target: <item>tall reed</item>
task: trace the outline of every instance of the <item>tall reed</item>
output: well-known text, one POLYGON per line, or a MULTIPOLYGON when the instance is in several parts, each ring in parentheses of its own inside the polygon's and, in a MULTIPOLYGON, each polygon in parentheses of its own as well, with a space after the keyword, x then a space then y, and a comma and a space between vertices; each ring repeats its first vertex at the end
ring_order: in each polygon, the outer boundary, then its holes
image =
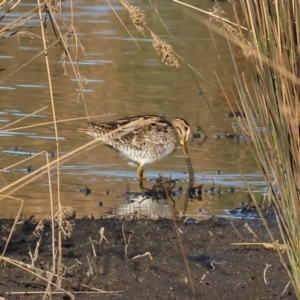
POLYGON ((267 0, 255 1, 240 0, 248 30, 244 35, 248 43, 244 48, 250 69, 251 82, 247 81, 243 75, 238 75, 237 82, 241 103, 246 115, 246 131, 252 139, 250 143, 261 171, 269 185, 269 194, 275 210, 282 237, 287 246, 287 251, 290 268, 285 264, 286 269, 289 274, 297 296, 300 300, 300 192, 299 188, 300 180, 300 137, 299 133, 300 117, 299 89, 300 61, 299 51, 300 45, 300 7, 298 1, 289 1, 277 0, 273 3, 267 0))

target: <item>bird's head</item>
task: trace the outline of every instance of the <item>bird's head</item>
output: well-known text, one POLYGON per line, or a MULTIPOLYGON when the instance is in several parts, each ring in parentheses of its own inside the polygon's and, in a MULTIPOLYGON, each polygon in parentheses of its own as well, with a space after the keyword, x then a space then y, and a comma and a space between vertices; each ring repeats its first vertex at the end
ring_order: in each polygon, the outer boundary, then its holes
POLYGON ((182 145, 183 149, 185 155, 188 155, 187 147, 186 145, 190 135, 191 131, 190 127, 187 121, 181 118, 177 118, 172 121, 172 125, 173 125, 179 137, 180 144, 182 145))

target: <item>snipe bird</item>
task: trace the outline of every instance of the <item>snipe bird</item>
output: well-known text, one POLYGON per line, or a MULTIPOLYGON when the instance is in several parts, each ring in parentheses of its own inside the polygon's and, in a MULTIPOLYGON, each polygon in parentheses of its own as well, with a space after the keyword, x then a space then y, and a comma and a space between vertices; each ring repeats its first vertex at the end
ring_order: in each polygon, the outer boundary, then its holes
POLYGON ((119 119, 111 122, 105 123, 88 122, 88 128, 78 130, 84 132, 101 141, 106 145, 117 151, 122 156, 138 165, 137 172, 140 183, 145 178, 143 165, 153 163, 166 157, 173 153, 176 149, 179 143, 182 145, 184 155, 188 158, 188 152, 186 144, 190 134, 190 127, 187 121, 181 118, 177 118, 170 122, 162 117, 154 115, 145 115, 119 119))

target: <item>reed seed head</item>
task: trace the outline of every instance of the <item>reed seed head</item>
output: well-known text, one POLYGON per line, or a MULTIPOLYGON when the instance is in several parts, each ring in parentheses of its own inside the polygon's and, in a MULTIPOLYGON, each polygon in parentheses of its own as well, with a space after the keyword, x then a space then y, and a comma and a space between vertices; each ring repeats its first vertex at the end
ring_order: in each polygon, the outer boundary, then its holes
POLYGON ((145 12, 140 9, 139 7, 129 4, 128 1, 124 0, 120 0, 121 4, 128 10, 130 17, 137 30, 145 36, 145 29, 147 24, 145 21, 145 12))
POLYGON ((173 51, 172 46, 162 40, 157 36, 153 33, 151 31, 151 34, 154 40, 153 42, 153 46, 156 51, 158 55, 162 55, 162 60, 166 65, 170 66, 174 66, 177 68, 179 67, 179 63, 173 51))

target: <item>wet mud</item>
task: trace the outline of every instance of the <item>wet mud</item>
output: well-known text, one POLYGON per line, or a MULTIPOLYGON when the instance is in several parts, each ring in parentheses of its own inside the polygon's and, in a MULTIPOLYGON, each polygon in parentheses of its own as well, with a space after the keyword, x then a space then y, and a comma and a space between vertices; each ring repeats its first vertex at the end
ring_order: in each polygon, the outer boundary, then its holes
MULTIPOLYGON (((290 284, 286 289, 289 280, 276 252, 259 245, 231 245, 232 243, 247 242, 270 242, 268 235, 260 220, 227 220, 214 217, 206 221, 197 222, 179 220, 174 227, 174 220, 162 219, 157 220, 139 219, 124 220, 116 219, 72 219, 73 231, 70 237, 62 241, 62 256, 63 272, 62 287, 74 295, 76 299, 217 299, 297 299, 290 284), (97 294, 95 288, 109 293, 97 294), (185 260, 189 266, 190 276, 187 274, 185 260)), ((48 283, 2 259, 0 263, 0 297, 7 299, 41 299, 48 283)), ((33 264, 29 252, 34 253, 39 238, 32 235, 37 223, 32 220, 17 225, 5 254, 6 257, 23 263, 25 269, 33 264)), ((46 272, 52 269, 52 256, 51 223, 46 223, 41 235, 40 244, 34 266, 40 269, 40 275, 46 277, 46 272)), ((0 251, 2 251, 14 220, 1 219, 0 224, 0 251)), ((270 227, 276 238, 280 241, 279 231, 275 222, 271 220, 270 227)), ((70 299, 67 294, 54 294, 51 299, 70 299)), ((57 282, 57 278, 53 277, 52 282, 57 282)))

